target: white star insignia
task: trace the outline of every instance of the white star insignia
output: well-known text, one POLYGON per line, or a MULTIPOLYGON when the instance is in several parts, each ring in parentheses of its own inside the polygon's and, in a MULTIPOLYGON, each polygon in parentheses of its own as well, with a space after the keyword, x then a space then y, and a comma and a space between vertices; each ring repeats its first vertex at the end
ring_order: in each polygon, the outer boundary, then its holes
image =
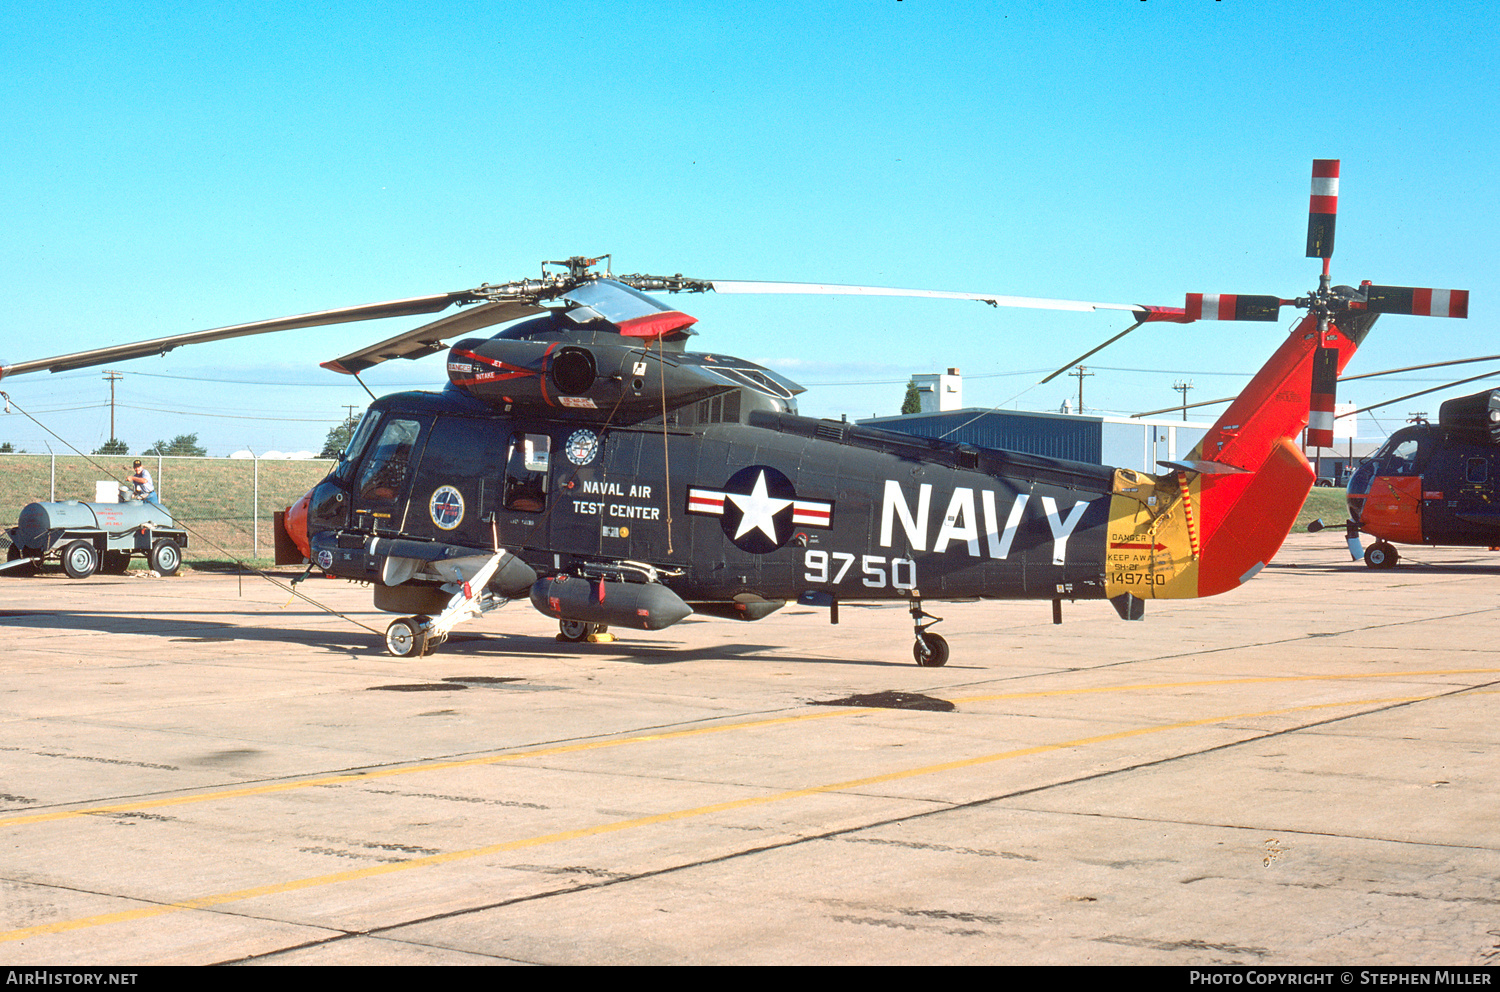
POLYGON ((766 475, 762 470, 750 494, 728 493, 724 494, 742 511, 742 518, 733 539, 738 540, 751 530, 760 529, 773 544, 777 540, 773 516, 792 504, 793 500, 768 497, 766 475))

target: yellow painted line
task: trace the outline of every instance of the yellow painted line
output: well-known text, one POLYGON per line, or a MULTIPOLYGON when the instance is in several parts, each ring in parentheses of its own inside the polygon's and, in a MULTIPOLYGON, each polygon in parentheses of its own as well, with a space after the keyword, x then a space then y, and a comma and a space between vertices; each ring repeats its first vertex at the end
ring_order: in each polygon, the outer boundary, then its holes
POLYGON ((976 702, 1124 692, 1266 683, 1376 679, 1394 679, 1477 674, 1500 674, 1500 668, 1468 668, 1462 669, 1336 674, 1293 676, 1262 676, 1177 682, 1150 683, 1057 690, 1043 690, 1012 693, 980 695, 953 699, 954 702, 976 702))
POLYGON ((231 798, 240 798, 322 786, 337 785, 419 773, 483 766, 529 758, 539 758, 627 745, 683 738, 732 730, 745 730, 840 716, 853 712, 870 712, 869 707, 841 711, 837 709, 773 718, 540 748, 469 759, 435 762, 347 773, 233 789, 223 789, 194 794, 130 802, 72 810, 32 814, 0 819, 0 827, 34 824, 94 815, 159 808, 231 798))
POLYGON ((385 875, 670 822, 834 792, 850 790, 1052 752, 1146 735, 1222 722, 1341 707, 1380 705, 1433 699, 1436 694, 1313 704, 1254 712, 1209 717, 1169 724, 1107 733, 1054 744, 1045 744, 821 785, 722 802, 494 844, 476 848, 204 896, 198 898, 0 932, 0 943, 131 921, 385 875))
MULTIPOLYGON (((251 797, 308 788, 372 781, 383 778, 483 766, 531 758, 540 758, 634 744, 680 739, 735 730, 747 730, 879 711, 884 708, 835 707, 828 710, 802 714, 525 750, 477 758, 407 765, 238 788, 68 810, 0 818, 0 827, 30 825, 96 815, 170 807, 226 799, 251 797)), ((1468 674, 1500 674, 1500 668, 1474 668, 1407 672, 1392 672, 1327 675, 1249 677, 1234 679, 1139 684, 952 697, 954 703, 967 703, 1244 684, 1387 678, 1411 678, 1468 674)))

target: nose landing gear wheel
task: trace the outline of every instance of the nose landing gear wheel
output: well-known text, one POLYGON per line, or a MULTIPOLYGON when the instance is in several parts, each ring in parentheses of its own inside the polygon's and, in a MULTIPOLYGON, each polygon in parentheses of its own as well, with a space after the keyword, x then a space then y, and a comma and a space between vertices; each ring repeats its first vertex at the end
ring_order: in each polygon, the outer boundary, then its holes
POLYGON ((1379 542, 1366 550, 1364 557, 1367 566, 1376 569, 1386 569, 1394 567, 1399 557, 1399 553, 1395 547, 1385 542, 1379 542))
POLYGON ((403 617, 392 621, 386 631, 386 644, 388 652, 394 657, 420 657, 427 649, 428 645, 426 633, 419 627, 415 619, 403 617))
POLYGON ((940 634, 925 632, 918 635, 913 647, 914 658, 919 666, 926 667, 941 667, 945 665, 949 657, 950 651, 947 641, 940 634))

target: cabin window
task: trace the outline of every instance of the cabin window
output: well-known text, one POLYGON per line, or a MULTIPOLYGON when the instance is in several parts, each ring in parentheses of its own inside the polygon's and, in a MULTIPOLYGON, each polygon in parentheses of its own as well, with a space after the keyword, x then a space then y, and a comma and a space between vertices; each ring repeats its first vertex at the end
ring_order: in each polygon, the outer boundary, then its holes
POLYGON ((1487 478, 1488 459, 1481 457, 1467 458, 1466 469, 1466 481, 1470 483, 1484 483, 1487 478))
POLYGON ((506 472, 504 506, 508 510, 535 513, 542 512, 546 507, 550 461, 550 436, 518 433, 512 436, 506 472))
POLYGON ((395 501, 404 491, 414 448, 422 427, 417 421, 396 419, 388 422, 381 433, 379 439, 364 466, 359 480, 358 491, 361 499, 377 501, 395 501))

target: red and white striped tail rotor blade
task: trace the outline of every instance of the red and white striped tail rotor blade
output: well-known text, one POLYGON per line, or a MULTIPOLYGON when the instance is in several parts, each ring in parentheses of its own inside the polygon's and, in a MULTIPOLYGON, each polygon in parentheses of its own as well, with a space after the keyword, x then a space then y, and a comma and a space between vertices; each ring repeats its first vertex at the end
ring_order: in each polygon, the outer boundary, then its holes
POLYGON ((1366 297, 1366 308, 1371 312, 1445 317, 1468 318, 1469 291, 1425 288, 1368 285, 1363 287, 1366 297))
POLYGON ((1307 240, 1306 257, 1328 259, 1333 256, 1339 181, 1340 159, 1313 161, 1307 240))
POLYGON ((1240 294, 1190 294, 1186 296, 1185 314, 1188 320, 1228 320, 1275 321, 1279 319, 1279 311, 1282 301, 1276 296, 1256 296, 1240 294))
POLYGON ((1334 426, 1339 352, 1333 348, 1319 347, 1314 354, 1307 437, 1308 445, 1313 447, 1332 448, 1334 441, 1333 430, 1334 426))

